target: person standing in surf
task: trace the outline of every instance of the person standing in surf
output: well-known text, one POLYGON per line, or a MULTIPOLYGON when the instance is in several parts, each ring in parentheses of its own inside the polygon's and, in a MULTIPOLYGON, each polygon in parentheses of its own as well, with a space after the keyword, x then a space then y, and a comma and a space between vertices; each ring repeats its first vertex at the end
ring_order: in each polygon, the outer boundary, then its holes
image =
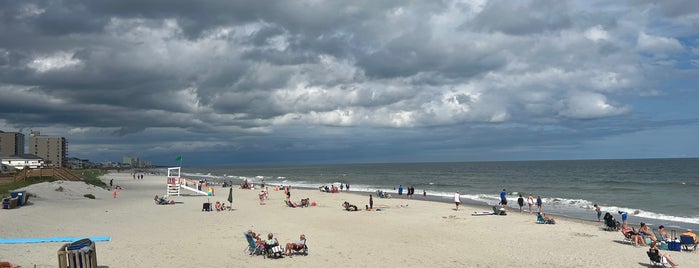
POLYGON ((597 205, 599 204, 594 204, 595 212, 596 210, 597 220, 599 222, 601 222, 601 210, 600 206, 597 205))
POLYGON ((398 195, 401 196, 402 196, 403 190, 403 189, 402 185, 399 185, 398 191, 398 195))
POLYGON ((534 203, 534 199, 532 193, 530 193, 527 199, 527 201, 529 209, 529 214, 532 214, 532 208, 534 203))
POLYGON ((519 193, 518 202, 520 214, 521 213, 523 212, 524 200, 521 193, 520 195, 519 193))
POLYGON ((500 192, 500 196, 501 202, 500 203, 507 212, 508 209, 507 204, 507 200, 506 196, 507 194, 506 189, 503 189, 501 193, 500 192))
POLYGON ((539 213, 543 212, 542 211, 542 200, 540 196, 537 196, 536 203, 538 210, 539 213))
POLYGON ((460 203, 461 203, 460 196, 460 194, 457 190, 457 192, 455 192, 454 196, 454 200, 456 207, 456 209, 454 210, 458 211, 460 203))

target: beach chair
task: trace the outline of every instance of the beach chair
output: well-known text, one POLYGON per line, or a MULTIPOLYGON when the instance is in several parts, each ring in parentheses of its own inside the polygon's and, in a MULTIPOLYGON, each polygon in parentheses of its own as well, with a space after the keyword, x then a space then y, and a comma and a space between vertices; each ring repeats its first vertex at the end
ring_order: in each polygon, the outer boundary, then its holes
POLYGON ((86 238, 71 243, 67 243, 60 247, 57 253, 58 257, 58 268, 98 268, 96 258, 96 250, 94 242, 86 238))
POLYGON ((663 267, 667 267, 664 265, 668 262, 662 262, 665 260, 660 256, 658 251, 649 251, 651 250, 647 251, 647 255, 649 258, 651 267, 656 267, 660 266, 663 267))
POLYGON ((664 236, 662 236, 660 232, 656 229, 652 229, 652 231, 657 240, 657 241, 659 244, 660 245, 658 247, 662 250, 668 250, 668 244, 664 236))
POLYGON ((308 251, 307 240, 306 240, 303 246, 304 247, 299 250, 292 249, 292 254, 297 255, 302 255, 306 256, 308 255, 308 251))
POLYGON ((537 214, 537 223, 541 224, 545 224, 545 220, 544 220, 542 215, 540 214, 541 213, 537 214))
POLYGON ((624 242, 627 242, 632 245, 634 244, 633 237, 634 234, 636 233, 634 228, 632 228, 632 232, 625 232, 627 233, 622 232, 622 234, 624 237, 624 242))
POLYGON ((248 245, 245 250, 246 254, 251 255, 261 255, 265 256, 265 249, 263 245, 258 245, 256 244, 254 239, 248 233, 244 233, 244 237, 245 236, 248 243, 248 245))
POLYGON ((680 238, 680 245, 681 243, 683 249, 687 251, 696 251, 697 247, 697 245, 695 242, 693 237, 691 236, 685 235, 681 235, 680 238))
POLYGON ((284 249, 279 245, 273 246, 269 245, 265 245, 266 253, 266 257, 269 258, 283 258, 284 249))

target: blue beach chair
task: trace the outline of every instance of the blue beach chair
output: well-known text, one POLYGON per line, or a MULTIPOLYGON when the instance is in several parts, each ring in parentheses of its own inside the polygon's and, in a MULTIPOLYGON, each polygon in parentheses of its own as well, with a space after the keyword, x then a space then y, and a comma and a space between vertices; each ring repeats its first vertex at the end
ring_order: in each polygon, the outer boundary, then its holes
POLYGON ((680 238, 680 243, 685 251, 694 251, 697 249, 697 245, 695 242, 693 237, 691 236, 685 235, 681 235, 680 238))
POLYGON ((249 255, 261 255, 265 256, 265 249, 263 245, 257 245, 251 235, 247 233, 244 233, 244 237, 245 236, 248 243, 248 245, 245 250, 245 252, 249 255))

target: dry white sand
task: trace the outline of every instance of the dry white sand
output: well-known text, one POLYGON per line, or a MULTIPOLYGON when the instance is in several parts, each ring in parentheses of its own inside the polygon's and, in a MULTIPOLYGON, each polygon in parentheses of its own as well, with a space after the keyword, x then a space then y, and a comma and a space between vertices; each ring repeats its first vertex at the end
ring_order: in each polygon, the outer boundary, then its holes
MULTIPOLYGON (((172 198, 185 204, 155 206, 153 196, 165 194, 166 177, 146 175, 144 180, 133 180, 129 173, 109 173, 102 180, 114 179, 114 183, 123 186, 115 199, 110 191, 75 182, 43 183, 27 187, 28 192, 37 195, 30 198, 30 205, 11 210, 0 210, 0 237, 8 238, 72 236, 76 237, 111 236, 110 242, 96 242, 99 267, 368 267, 389 266, 412 267, 648 267, 647 248, 637 248, 623 242, 621 233, 604 231, 599 224, 560 218, 556 225, 535 224, 535 216, 513 212, 506 216, 470 216, 472 212, 485 209, 466 206, 455 212, 453 204, 415 200, 374 198, 374 205, 383 211, 346 212, 339 205, 346 200, 363 208, 369 196, 344 193, 330 194, 312 190, 292 189, 292 199, 296 202, 307 196, 319 206, 306 208, 289 208, 285 206, 283 193, 272 190, 266 205, 258 205, 257 191, 234 188, 233 211, 215 212, 201 212, 202 202, 226 201, 228 188, 215 188, 216 196, 183 196, 172 198), (271 259, 243 254, 247 243, 242 233, 249 229, 262 234, 274 233, 281 243, 296 241, 302 232, 308 239, 309 255, 271 259), (88 192, 97 197, 93 200, 81 197, 88 192), (60 185, 62 192, 55 191, 60 185)), ((0 259, 27 267, 57 267, 57 249, 63 243, 38 243, 34 244, 0 244, 0 259)), ((669 252, 681 267, 699 267, 699 253, 669 252)))

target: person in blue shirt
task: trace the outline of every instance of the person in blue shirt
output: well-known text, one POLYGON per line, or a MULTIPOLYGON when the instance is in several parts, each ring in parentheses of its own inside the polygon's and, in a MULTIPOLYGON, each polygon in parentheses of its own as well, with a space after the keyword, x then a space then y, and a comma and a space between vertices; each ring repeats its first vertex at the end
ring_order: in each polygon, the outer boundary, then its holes
POLYGON ((403 189, 402 185, 399 185, 398 191, 398 195, 402 195, 403 191, 403 189))
POLYGON ((507 195, 506 189, 503 189, 501 193, 500 192, 500 196, 501 202, 500 203, 507 212, 507 204, 506 193, 507 195))

